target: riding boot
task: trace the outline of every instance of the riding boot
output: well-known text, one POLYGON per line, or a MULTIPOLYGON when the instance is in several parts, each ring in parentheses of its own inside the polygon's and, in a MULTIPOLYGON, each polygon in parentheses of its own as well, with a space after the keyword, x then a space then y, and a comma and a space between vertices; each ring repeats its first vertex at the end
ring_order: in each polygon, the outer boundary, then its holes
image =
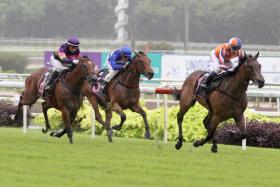
POLYGON ((106 100, 105 95, 106 97, 106 88, 108 84, 108 81, 107 83, 104 79, 101 83, 101 85, 99 91, 99 98, 102 104, 105 106, 106 110, 108 110, 110 106, 109 105, 109 104, 106 100))
POLYGON ((214 71, 210 72, 210 73, 206 79, 201 85, 201 87, 202 87, 206 89, 208 88, 208 86, 215 76, 217 75, 215 71, 214 71))
POLYGON ((51 75, 50 79, 49 80, 46 84, 44 94, 44 96, 47 95, 52 91, 54 84, 55 79, 58 77, 59 73, 59 71, 55 70, 54 70, 51 75))

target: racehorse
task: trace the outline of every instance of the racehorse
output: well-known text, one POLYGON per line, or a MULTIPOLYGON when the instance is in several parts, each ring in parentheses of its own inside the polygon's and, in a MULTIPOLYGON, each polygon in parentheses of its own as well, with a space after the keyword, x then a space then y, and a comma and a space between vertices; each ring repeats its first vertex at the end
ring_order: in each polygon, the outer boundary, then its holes
MULTIPOLYGON (((150 133, 146 113, 139 104, 140 92, 139 86, 140 78, 141 73, 149 79, 149 80, 153 78, 154 73, 151 67, 151 62, 144 52, 140 51, 139 53, 135 52, 132 62, 128 64, 126 68, 122 71, 114 78, 110 82, 107 87, 106 94, 106 99, 110 104, 112 106, 105 110, 106 118, 105 122, 103 121, 98 108, 98 103, 102 105, 102 103, 95 92, 89 87, 92 87, 87 84, 85 84, 83 92, 93 107, 95 112, 96 120, 104 126, 109 133, 109 137, 112 137, 111 121, 112 115, 112 111, 116 112, 120 116, 121 122, 117 125, 112 127, 115 130, 121 130, 122 126, 126 119, 126 115, 122 110, 129 109, 132 111, 140 114, 143 118, 145 125, 145 138, 150 138, 150 133)), ((109 138, 110 143, 113 138, 109 138)))
POLYGON ((177 150, 180 149, 183 143, 182 124, 183 118, 185 114, 195 103, 197 101, 208 110, 209 113, 203 121, 203 123, 208 133, 205 139, 198 140, 193 143, 194 147, 203 146, 208 141, 213 138, 213 144, 211 150, 213 152, 218 152, 217 143, 214 136, 216 129, 220 122, 224 121, 232 117, 241 131, 241 139, 246 138, 246 134, 244 112, 248 104, 246 92, 250 81, 258 85, 258 88, 262 88, 265 81, 261 73, 261 66, 257 60, 259 53, 259 51, 255 56, 244 54, 244 57, 239 60, 238 65, 230 75, 226 76, 218 86, 212 92, 208 93, 208 97, 206 98, 201 97, 195 93, 198 85, 198 81, 206 72, 198 70, 192 73, 185 80, 181 90, 174 94, 180 102, 180 108, 177 114, 177 120, 179 133, 178 140, 175 146, 177 150))
MULTIPOLYGON (((91 80, 94 73, 94 66, 88 57, 83 57, 72 71, 65 74, 65 76, 61 77, 55 86, 54 90, 54 94, 51 96, 43 96, 44 101, 42 104, 42 108, 46 124, 45 128, 42 129, 43 133, 47 133, 50 127, 47 112, 49 108, 55 108, 61 111, 64 124, 65 128, 60 132, 53 132, 49 135, 56 137, 60 137, 67 133, 69 140, 72 145, 73 141, 73 137, 72 126, 71 126, 75 119, 78 111, 82 103, 83 96, 82 93, 82 88, 84 84, 85 80, 91 80)), ((14 119, 17 119, 20 111, 23 105, 29 105, 30 107, 39 99, 40 95, 38 88, 44 76, 48 70, 47 68, 42 68, 37 71, 33 73, 26 79, 25 84, 25 89, 21 95, 20 100, 18 104, 18 109, 14 119)))

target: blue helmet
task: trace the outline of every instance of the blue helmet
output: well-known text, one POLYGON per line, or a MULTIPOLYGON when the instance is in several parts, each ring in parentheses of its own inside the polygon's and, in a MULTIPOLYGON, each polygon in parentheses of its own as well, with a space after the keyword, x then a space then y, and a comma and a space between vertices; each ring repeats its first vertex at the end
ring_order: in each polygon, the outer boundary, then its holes
POLYGON ((127 57, 131 57, 132 50, 127 46, 123 46, 122 48, 121 46, 120 52, 121 50, 121 54, 127 57))
POLYGON ((79 46, 80 43, 78 38, 76 37, 70 37, 72 38, 68 39, 67 44, 70 46, 80 47, 79 46))

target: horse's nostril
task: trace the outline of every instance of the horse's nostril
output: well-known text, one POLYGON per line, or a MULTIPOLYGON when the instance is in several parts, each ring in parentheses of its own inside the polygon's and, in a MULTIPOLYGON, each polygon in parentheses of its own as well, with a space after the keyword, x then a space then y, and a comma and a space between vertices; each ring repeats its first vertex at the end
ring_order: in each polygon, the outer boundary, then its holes
POLYGON ((154 74, 153 72, 150 72, 148 73, 150 78, 153 78, 154 74))
POLYGON ((264 86, 265 81, 263 80, 257 80, 258 87, 261 88, 264 86))

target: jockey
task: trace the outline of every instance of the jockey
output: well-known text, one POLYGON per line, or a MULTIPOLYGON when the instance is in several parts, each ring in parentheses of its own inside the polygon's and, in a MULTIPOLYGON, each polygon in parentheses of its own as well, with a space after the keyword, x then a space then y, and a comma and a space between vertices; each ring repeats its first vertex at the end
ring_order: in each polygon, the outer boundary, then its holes
POLYGON ((80 43, 78 38, 76 37, 71 37, 68 41, 60 46, 59 50, 54 52, 50 59, 50 63, 51 63, 53 67, 52 68, 53 71, 49 80, 46 85, 45 89, 46 91, 51 90, 54 81, 64 69, 73 69, 78 62, 79 62, 80 54, 79 45, 80 43))
POLYGON ((211 62, 211 71, 204 83, 201 84, 202 87, 207 88, 209 84, 216 75, 222 72, 228 71, 232 71, 235 67, 231 60, 234 58, 238 57, 239 59, 243 57, 244 53, 241 49, 241 41, 238 37, 233 37, 226 43, 218 45, 210 54, 211 62))
POLYGON ((101 85, 101 94, 105 93, 103 91, 114 76, 121 70, 125 69, 125 68, 128 64, 128 63, 132 61, 132 50, 128 46, 124 46, 114 51, 107 56, 106 61, 108 67, 109 73, 105 76, 104 80, 101 85))

